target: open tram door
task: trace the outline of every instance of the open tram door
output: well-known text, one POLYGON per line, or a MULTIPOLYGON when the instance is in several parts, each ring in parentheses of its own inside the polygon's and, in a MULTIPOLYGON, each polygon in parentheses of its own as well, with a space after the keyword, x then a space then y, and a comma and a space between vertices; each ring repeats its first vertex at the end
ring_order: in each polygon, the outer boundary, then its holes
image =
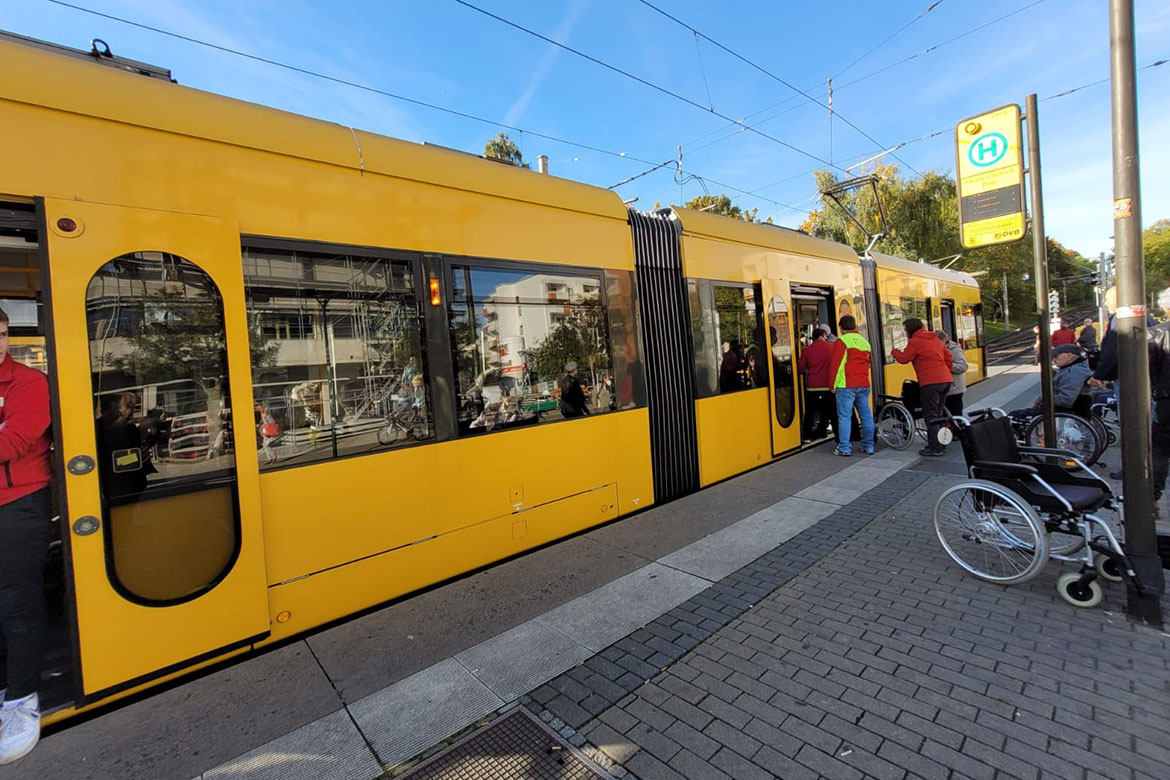
POLYGON ((797 400, 795 337, 793 332, 792 307, 786 285, 776 280, 764 279, 761 284, 764 298, 768 349, 771 356, 771 381, 769 385, 772 450, 774 457, 798 448, 801 443, 800 409, 797 400))
POLYGON ((67 537, 76 611, 81 703, 248 645, 269 632, 251 385, 251 357, 245 312, 238 228, 232 221, 46 198, 42 203, 55 379, 54 419, 63 535, 67 537))

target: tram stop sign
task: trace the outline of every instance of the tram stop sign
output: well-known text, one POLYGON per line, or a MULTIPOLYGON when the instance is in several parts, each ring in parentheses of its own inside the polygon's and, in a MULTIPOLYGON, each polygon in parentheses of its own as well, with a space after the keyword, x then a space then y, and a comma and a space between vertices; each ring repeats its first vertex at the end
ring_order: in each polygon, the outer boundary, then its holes
POLYGON ((1023 239, 1026 232, 1024 197, 1020 107, 1013 104, 961 121, 955 129, 960 226, 962 246, 971 248, 1009 243, 1023 239))

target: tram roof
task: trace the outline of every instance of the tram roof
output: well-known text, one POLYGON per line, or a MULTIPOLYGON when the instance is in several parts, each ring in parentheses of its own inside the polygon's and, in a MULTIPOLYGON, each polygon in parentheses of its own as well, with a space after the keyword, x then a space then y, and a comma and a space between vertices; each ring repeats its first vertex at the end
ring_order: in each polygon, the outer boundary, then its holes
POLYGON ((878 268, 909 273, 921 276, 925 276, 956 284, 974 287, 978 286, 976 279, 969 274, 959 271, 944 269, 926 262, 914 262, 895 256, 872 251, 871 256, 874 260, 878 268))
POLYGON ((751 223, 746 221, 672 205, 672 210, 682 225, 684 232, 692 234, 810 256, 827 258, 855 264, 859 263, 859 257, 853 249, 845 245, 813 237, 794 229, 763 223, 751 223))
POLYGON ((141 127, 348 168, 627 221, 627 211, 619 195, 612 191, 487 160, 471 153, 396 139, 116 69, 20 43, 0 39, 0 72, 21 75, 5 81, 0 98, 141 127))

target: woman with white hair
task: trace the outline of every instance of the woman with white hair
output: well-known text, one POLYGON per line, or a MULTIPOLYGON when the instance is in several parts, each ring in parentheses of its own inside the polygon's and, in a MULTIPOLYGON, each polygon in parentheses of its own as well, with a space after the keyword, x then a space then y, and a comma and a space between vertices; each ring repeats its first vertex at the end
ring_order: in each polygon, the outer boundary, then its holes
POLYGON ((966 387, 966 380, 965 376, 969 367, 962 346, 956 342, 943 330, 938 330, 935 334, 953 356, 953 363, 951 368, 952 378, 952 387, 945 400, 945 406, 950 413, 957 416, 963 414, 963 397, 966 387))

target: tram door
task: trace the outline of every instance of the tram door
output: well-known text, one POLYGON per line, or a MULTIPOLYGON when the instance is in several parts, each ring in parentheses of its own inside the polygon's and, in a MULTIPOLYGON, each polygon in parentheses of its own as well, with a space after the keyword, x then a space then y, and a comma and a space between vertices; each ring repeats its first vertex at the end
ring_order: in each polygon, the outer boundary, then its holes
MULTIPOLYGON (((837 326, 833 319, 833 289, 802 285, 793 285, 791 289, 795 314, 796 350, 797 360, 803 350, 813 342, 813 332, 819 325, 827 325, 832 333, 836 334, 837 326)), ((796 394, 799 426, 803 419, 808 401, 806 378, 797 374, 796 394)), ((832 420, 832 426, 836 428, 836 421, 832 420)))
POLYGON ((83 701, 246 645, 266 635, 269 629, 251 388, 251 371, 238 226, 213 218, 48 199, 44 201, 57 393, 54 421, 66 506, 61 508, 63 534, 68 537, 76 612, 83 701))
POLYGON ((764 279, 762 285, 766 307, 765 311, 768 335, 768 346, 771 357, 771 384, 769 389, 771 413, 772 449, 774 456, 799 448, 801 440, 800 419, 797 401, 795 340, 793 331, 792 304, 787 286, 777 281, 764 279))

